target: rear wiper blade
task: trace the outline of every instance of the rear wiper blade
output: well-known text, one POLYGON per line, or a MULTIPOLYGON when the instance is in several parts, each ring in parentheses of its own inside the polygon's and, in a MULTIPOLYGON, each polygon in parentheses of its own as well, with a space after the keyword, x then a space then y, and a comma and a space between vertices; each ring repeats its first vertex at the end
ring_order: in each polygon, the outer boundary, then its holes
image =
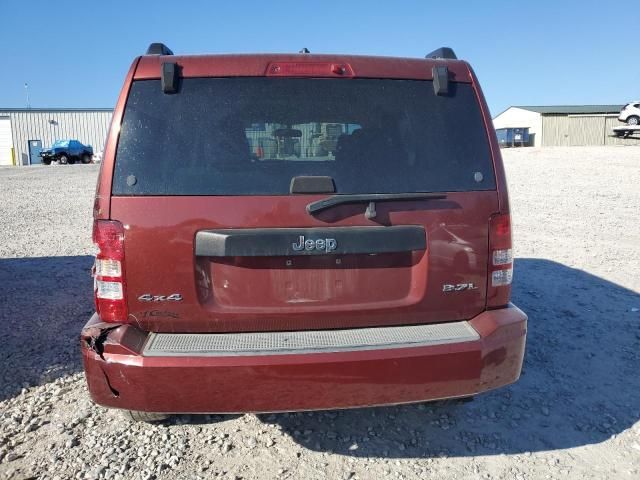
POLYGON ((388 194, 349 194, 335 195, 322 200, 315 201, 307 205, 306 209, 308 213, 312 215, 335 206, 348 204, 369 203, 367 210, 367 217, 371 218, 375 217, 375 202, 402 201, 445 199, 448 195, 440 193, 390 193, 388 194))

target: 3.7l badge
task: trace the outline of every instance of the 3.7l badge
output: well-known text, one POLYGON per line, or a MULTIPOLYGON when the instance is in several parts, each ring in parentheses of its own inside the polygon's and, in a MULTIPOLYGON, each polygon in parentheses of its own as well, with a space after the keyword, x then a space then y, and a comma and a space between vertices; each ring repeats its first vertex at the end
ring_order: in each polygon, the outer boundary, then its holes
POLYGON ((442 292, 456 292, 468 290, 474 290, 479 288, 473 283, 460 283, 456 284, 443 284, 442 292))

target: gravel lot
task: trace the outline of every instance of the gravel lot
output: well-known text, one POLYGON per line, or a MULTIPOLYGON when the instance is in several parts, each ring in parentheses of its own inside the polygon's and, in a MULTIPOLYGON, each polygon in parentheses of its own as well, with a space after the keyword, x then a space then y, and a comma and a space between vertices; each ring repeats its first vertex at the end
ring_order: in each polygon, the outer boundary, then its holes
POLYGON ((86 393, 79 356, 78 332, 92 313, 90 224, 97 165, 83 165, 0 169, 0 433, 0 477, 56 479, 77 478, 136 479, 207 478, 376 479, 380 478, 497 479, 640 479, 640 223, 640 147, 599 147, 593 148, 517 149, 505 152, 510 187, 517 254, 514 300, 531 317, 524 374, 516 385, 480 396, 469 404, 435 404, 294 414, 227 416, 179 416, 161 425, 131 424, 120 419, 118 413, 93 406, 86 393))

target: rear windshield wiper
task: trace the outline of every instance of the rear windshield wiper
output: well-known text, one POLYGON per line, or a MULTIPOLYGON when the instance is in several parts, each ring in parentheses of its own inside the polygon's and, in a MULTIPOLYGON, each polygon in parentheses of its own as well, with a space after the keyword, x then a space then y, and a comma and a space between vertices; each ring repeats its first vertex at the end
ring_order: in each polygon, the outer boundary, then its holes
POLYGON ((439 193, 390 193, 388 194, 349 194, 335 195, 322 200, 315 201, 307 205, 306 209, 308 213, 313 215, 320 212, 338 205, 365 203, 369 203, 365 215, 369 218, 373 218, 376 216, 375 207, 375 202, 421 200, 444 199, 448 195, 439 193))

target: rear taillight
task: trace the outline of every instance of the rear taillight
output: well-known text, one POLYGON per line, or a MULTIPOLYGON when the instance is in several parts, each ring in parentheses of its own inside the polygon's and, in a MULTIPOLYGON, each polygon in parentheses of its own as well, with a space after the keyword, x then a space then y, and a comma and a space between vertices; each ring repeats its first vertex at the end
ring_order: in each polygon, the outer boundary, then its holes
POLYGON ((501 307, 509 303, 511 292, 511 286, 513 271, 513 261, 510 214, 496 214, 490 218, 489 227, 489 273, 487 295, 487 306, 491 308, 501 307))
POLYGON ((93 230, 93 241, 98 249, 94 267, 94 293, 97 312, 103 322, 126 322, 128 315, 128 311, 125 299, 124 254, 124 228, 120 222, 107 220, 95 220, 93 230))

